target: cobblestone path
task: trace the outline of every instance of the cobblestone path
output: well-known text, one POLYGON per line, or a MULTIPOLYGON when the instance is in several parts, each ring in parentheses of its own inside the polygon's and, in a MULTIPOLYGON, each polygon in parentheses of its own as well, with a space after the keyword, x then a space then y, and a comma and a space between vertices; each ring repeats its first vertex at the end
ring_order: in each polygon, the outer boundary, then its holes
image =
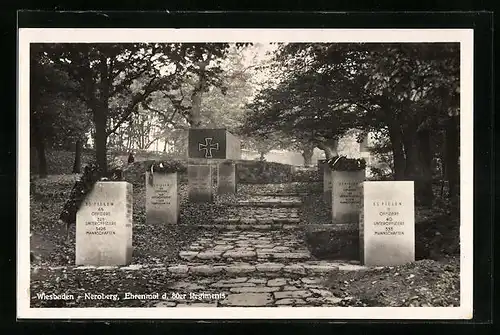
POLYGON ((157 307, 208 306, 260 307, 269 306, 338 306, 341 299, 335 296, 322 285, 325 276, 332 271, 339 270, 339 266, 356 267, 353 265, 314 260, 307 248, 301 235, 301 231, 282 229, 273 229, 272 223, 281 223, 283 229, 287 223, 300 224, 298 209, 301 204, 301 197, 288 194, 284 196, 272 195, 263 195, 248 197, 238 202, 235 207, 230 209, 226 217, 219 218, 217 222, 238 227, 242 224, 252 225, 250 230, 237 229, 216 232, 208 231, 203 233, 192 243, 179 253, 179 259, 184 262, 168 270, 176 272, 179 279, 170 288, 183 296, 184 300, 179 301, 179 296, 152 304, 157 307))

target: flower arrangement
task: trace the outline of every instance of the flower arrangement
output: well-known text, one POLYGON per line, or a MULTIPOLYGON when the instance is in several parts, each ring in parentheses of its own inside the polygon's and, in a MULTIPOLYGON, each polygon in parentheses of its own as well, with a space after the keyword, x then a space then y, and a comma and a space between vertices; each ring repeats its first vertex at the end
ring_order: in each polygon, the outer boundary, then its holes
POLYGON ((153 162, 149 165, 148 170, 150 172, 148 178, 148 182, 151 187, 154 183, 153 184, 154 173, 182 173, 186 171, 187 169, 185 165, 178 161, 164 161, 160 162, 153 162))
POLYGON ((85 166, 83 174, 73 187, 68 200, 67 200, 59 217, 59 219, 69 225, 76 222, 76 214, 87 195, 90 193, 93 188, 95 183, 101 181, 124 181, 123 172, 120 168, 113 168, 113 167, 104 174, 94 162, 85 166))
POLYGON ((172 173, 182 173, 187 171, 187 169, 185 165, 178 161, 166 161, 156 162, 157 161, 153 162, 149 165, 147 170, 151 172, 172 173))
POLYGON ((336 156, 326 161, 326 162, 330 168, 335 171, 358 171, 366 169, 366 163, 365 159, 361 158, 357 159, 358 158, 348 158, 344 156, 336 156))

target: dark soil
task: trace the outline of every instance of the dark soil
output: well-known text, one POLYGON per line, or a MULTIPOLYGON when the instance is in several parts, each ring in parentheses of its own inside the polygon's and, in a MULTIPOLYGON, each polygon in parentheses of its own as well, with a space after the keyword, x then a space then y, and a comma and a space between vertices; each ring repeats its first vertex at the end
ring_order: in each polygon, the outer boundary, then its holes
POLYGON ((401 266, 357 271, 339 271, 331 275, 326 284, 336 296, 343 298, 342 306, 361 307, 433 307, 437 306, 444 307, 455 307, 460 305, 460 272, 459 261, 457 257, 442 259, 441 261, 423 260, 401 266))

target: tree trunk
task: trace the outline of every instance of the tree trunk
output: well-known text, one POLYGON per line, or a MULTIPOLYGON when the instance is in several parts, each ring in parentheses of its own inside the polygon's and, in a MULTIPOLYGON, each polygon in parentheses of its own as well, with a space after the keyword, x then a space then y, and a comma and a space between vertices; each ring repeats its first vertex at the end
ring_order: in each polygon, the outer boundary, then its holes
POLYGON ((338 155, 338 150, 337 152, 338 145, 338 141, 336 140, 331 140, 327 141, 319 142, 317 146, 320 149, 324 151, 326 159, 330 159, 338 155))
POLYGON ((431 207, 433 202, 434 196, 433 189, 432 158, 432 154, 430 138, 430 130, 425 129, 417 132, 418 144, 418 148, 419 156, 422 168, 422 181, 424 185, 422 192, 426 193, 422 195, 425 197, 425 204, 431 207))
POLYGON ((419 151, 419 146, 417 133, 415 124, 411 124, 406 127, 403 133, 404 146, 406 154, 405 179, 408 180, 414 181, 414 190, 416 203, 423 206, 432 206, 433 198, 432 187, 432 183, 427 180, 426 179, 419 151))
POLYGON ((262 151, 260 153, 260 161, 264 161, 265 160, 265 156, 266 152, 262 151))
POLYGON ((389 134, 390 142, 391 140, 393 158, 394 174, 394 179, 399 181, 404 180, 405 174, 405 156, 404 152, 402 135, 400 127, 398 123, 392 122, 388 126, 389 134))
POLYGON ((192 128, 199 128, 202 124, 201 112, 202 98, 204 92, 206 88, 206 84, 205 71, 206 67, 209 63, 208 60, 200 63, 199 71, 198 75, 199 77, 198 81, 195 85, 192 95, 191 94, 192 107, 189 114, 189 123, 192 128))
POLYGON ((166 152, 167 150, 167 140, 165 137, 164 141, 163 152, 166 152))
POLYGON ((308 166, 312 165, 312 159, 313 155, 314 147, 310 146, 304 146, 302 149, 302 156, 304 160, 304 166, 308 166))
POLYGON ((38 159, 38 173, 40 178, 46 178, 48 174, 47 162, 46 159, 45 144, 44 139, 40 138, 36 141, 35 145, 37 153, 38 159))
POLYGON ((46 157, 45 144, 44 137, 42 132, 39 118, 35 116, 32 116, 33 135, 32 139, 32 143, 36 149, 38 161, 38 174, 40 178, 44 178, 48 176, 48 171, 46 157))
POLYGON ((446 129, 446 135, 445 148, 446 152, 445 167, 445 172, 448 183, 449 190, 448 193, 449 198, 452 199, 458 196, 459 190, 459 178, 460 174, 459 161, 460 150, 459 135, 459 116, 453 116, 449 118, 448 123, 446 129))
POLYGON ((120 131, 118 137, 119 135, 119 149, 122 150, 124 149, 123 133, 124 132, 120 131))
POLYGON ((82 145, 82 141, 79 139, 77 139, 75 143, 75 155, 73 169, 72 173, 80 173, 81 171, 81 163, 82 145))
POLYGON ((202 123, 201 116, 201 107, 202 97, 203 91, 199 88, 195 88, 196 91, 193 93, 192 100, 192 107, 190 113, 190 124, 192 128, 196 128, 200 127, 202 123))
POLYGON ((106 134, 107 122, 107 102, 105 106, 98 108, 93 111, 95 130, 95 144, 96 162, 99 169, 104 175, 107 171, 107 138, 106 134))

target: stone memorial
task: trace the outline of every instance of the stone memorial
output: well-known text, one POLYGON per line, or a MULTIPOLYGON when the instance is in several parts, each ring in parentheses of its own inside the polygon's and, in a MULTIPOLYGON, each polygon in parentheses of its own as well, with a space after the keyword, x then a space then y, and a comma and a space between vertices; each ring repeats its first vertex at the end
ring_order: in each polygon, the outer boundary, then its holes
MULTIPOLYGON (((241 147, 239 139, 225 129, 189 128, 188 141, 188 158, 189 164, 188 171, 189 201, 196 202, 209 202, 213 201, 211 176, 214 169, 210 166, 216 161, 223 160, 237 160, 241 159, 241 147)), ((218 178, 226 176, 230 177, 230 168, 226 168, 222 165, 223 174, 218 173, 218 178)), ((231 191, 231 187, 224 186, 223 189, 218 189, 218 192, 235 192, 231 191)), ((229 178, 222 181, 221 185, 225 185, 226 181, 229 182, 229 178)), ((221 166, 220 164, 216 170, 218 171, 221 166)), ((233 188, 236 190, 236 183, 233 188)))
POLYGON ((361 200, 361 194, 359 184, 365 180, 365 170, 364 170, 352 171, 331 171, 332 189, 331 188, 332 218, 332 223, 358 223, 361 200))
POLYGON ((127 265, 131 263, 132 253, 132 185, 123 181, 105 181, 95 183, 78 210, 76 218, 76 265, 111 266, 127 265))
POLYGON ((234 162, 226 161, 219 163, 218 167, 217 180, 217 184, 218 194, 232 194, 236 193, 236 166, 234 162))
POLYGON ((371 181, 362 183, 361 189, 363 194, 360 215, 360 222, 359 229, 361 262, 368 266, 395 266, 415 261, 415 221, 414 198, 414 181, 371 181))
POLYGON ((178 224, 179 215, 178 178, 178 173, 156 172, 146 171, 146 222, 149 224, 178 224))
POLYGON ((189 129, 188 144, 188 157, 196 159, 241 159, 241 147, 239 139, 225 129, 203 129, 201 128, 197 129, 189 129))
POLYGON ((188 200, 191 202, 213 202, 212 174, 212 166, 208 164, 202 165, 188 164, 188 200))

